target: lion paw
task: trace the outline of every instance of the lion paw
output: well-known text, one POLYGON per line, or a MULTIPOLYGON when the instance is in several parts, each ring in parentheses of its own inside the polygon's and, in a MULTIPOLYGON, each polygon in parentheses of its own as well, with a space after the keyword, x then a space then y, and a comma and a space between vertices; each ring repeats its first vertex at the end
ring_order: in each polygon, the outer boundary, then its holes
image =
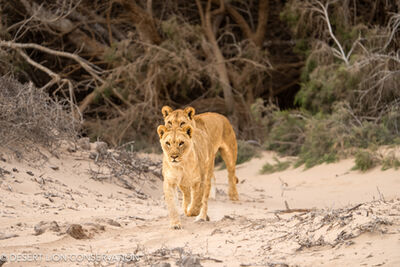
POLYGON ((204 216, 198 215, 195 220, 195 222, 199 222, 210 221, 210 219, 208 215, 207 214, 205 219, 204 216))
POLYGON ((195 220, 195 222, 204 222, 205 220, 205 219, 199 216, 197 216, 195 220))
POLYGON ((238 193, 236 191, 234 192, 229 192, 229 196, 230 200, 234 201, 238 201, 239 199, 238 193))
POLYGON ((178 223, 171 224, 171 228, 175 230, 179 230, 183 228, 182 227, 181 223, 178 222, 178 223))

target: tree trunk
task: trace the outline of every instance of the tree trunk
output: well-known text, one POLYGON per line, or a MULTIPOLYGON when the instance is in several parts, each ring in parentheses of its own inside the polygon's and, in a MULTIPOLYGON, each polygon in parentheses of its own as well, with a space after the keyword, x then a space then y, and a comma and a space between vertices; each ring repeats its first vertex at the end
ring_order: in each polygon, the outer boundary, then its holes
MULTIPOLYGON (((259 0, 258 17, 258 23, 255 31, 252 31, 249 25, 241 14, 234 8, 227 3, 226 8, 231 17, 234 19, 241 29, 246 38, 250 40, 258 49, 261 49, 265 39, 265 35, 268 21, 269 0, 259 0)), ((244 91, 246 91, 246 100, 248 104, 254 103, 254 92, 250 85, 245 82, 251 72, 252 66, 246 65, 239 76, 236 77, 235 83, 242 88, 246 87, 244 91)))
POLYGON ((214 34, 212 21, 211 6, 211 0, 208 0, 207 6, 205 12, 203 12, 201 4, 199 0, 196 0, 202 19, 202 23, 203 29, 208 40, 211 46, 212 51, 215 58, 215 69, 218 74, 220 84, 222 88, 227 112, 230 115, 232 115, 234 111, 234 100, 227 69, 225 63, 225 59, 219 47, 218 43, 214 34))

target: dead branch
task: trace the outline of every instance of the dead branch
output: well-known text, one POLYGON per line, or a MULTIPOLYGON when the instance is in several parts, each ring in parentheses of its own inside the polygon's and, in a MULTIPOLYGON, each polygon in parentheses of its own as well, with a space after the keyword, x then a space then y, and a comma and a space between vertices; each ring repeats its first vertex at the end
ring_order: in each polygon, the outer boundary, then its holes
POLYGON ((346 66, 349 66, 349 62, 348 60, 351 54, 352 53, 345 53, 343 48, 342 46, 334 34, 333 31, 330 20, 328 12, 329 4, 330 6, 330 1, 327 1, 325 5, 324 5, 319 1, 315 1, 315 4, 313 4, 312 10, 322 15, 323 18, 326 23, 330 35, 332 39, 333 39, 339 50, 335 49, 337 48, 332 48, 333 51, 335 55, 336 56, 341 59, 345 62, 346 66))
POLYGON ((69 58, 75 61, 93 77, 93 78, 102 83, 104 83, 104 80, 98 75, 102 73, 102 70, 97 66, 80 57, 79 55, 67 52, 54 50, 34 43, 18 43, 11 41, 0 40, 0 47, 6 47, 14 49, 21 48, 25 49, 28 48, 36 49, 41 51, 47 53, 57 56, 69 58))
POLYGON ((97 94, 101 93, 104 89, 105 81, 99 76, 103 71, 97 66, 80 57, 79 55, 61 51, 54 50, 37 44, 29 43, 17 43, 12 41, 8 41, 0 40, 0 47, 6 47, 18 50, 21 55, 26 59, 28 63, 41 70, 48 74, 53 79, 44 87, 48 87, 55 83, 59 83, 60 82, 68 84, 70 93, 71 101, 73 96, 72 83, 67 79, 62 79, 60 76, 49 69, 41 65, 29 58, 21 49, 26 48, 30 48, 35 49, 57 56, 69 58, 75 61, 84 69, 96 80, 100 82, 103 86, 98 87, 90 94, 83 100, 79 107, 79 113, 82 114, 88 106, 93 100, 97 94))
POLYGON ((56 83, 59 84, 60 88, 64 86, 63 85, 67 84, 69 89, 70 99, 69 104, 70 102, 70 107, 72 114, 72 115, 75 119, 82 120, 82 114, 81 114, 78 109, 76 114, 75 104, 76 102, 74 99, 73 86, 71 81, 65 78, 62 78, 57 74, 52 71, 48 68, 38 63, 30 58, 25 52, 18 48, 18 52, 28 63, 46 73, 52 78, 46 85, 41 88, 41 90, 44 90, 56 83))
POLYGON ((349 211, 347 212, 355 210, 356 209, 357 209, 363 205, 363 203, 359 203, 361 204, 358 204, 355 206, 347 210, 349 211))
POLYGON ((386 50, 392 41, 397 31, 399 30, 400 26, 400 13, 396 14, 395 14, 390 18, 387 29, 388 28, 390 33, 385 44, 382 49, 382 51, 386 50))
POLYGON ((106 88, 107 83, 103 83, 101 86, 94 88, 96 89, 89 94, 80 102, 79 107, 80 112, 83 113, 93 101, 96 97, 98 95, 102 93, 106 88))
POLYGON ((284 213, 289 213, 304 212, 310 212, 313 210, 311 209, 286 209, 284 210, 278 210, 273 212, 276 213, 280 214, 284 213))
POLYGON ((62 80, 60 76, 52 71, 48 68, 36 62, 29 57, 23 50, 19 49, 17 49, 17 52, 30 64, 36 68, 48 74, 52 79, 48 84, 43 87, 43 89, 44 89, 52 85, 52 84, 60 82, 62 80))
MULTIPOLYGON (((61 35, 68 34, 68 39, 74 44, 78 47, 82 49, 92 55, 100 55, 106 48, 105 46, 97 41, 93 38, 89 37, 85 32, 80 29, 69 19, 67 17, 75 14, 75 17, 77 17, 75 10, 80 3, 79 0, 73 7, 71 2, 68 8, 59 15, 53 13, 45 9, 43 5, 39 5, 33 1, 20 0, 24 6, 28 14, 32 16, 33 20, 39 21, 44 27, 49 30, 52 29, 56 31, 61 33, 61 35)), ((79 19, 83 19, 80 16, 79 19)))

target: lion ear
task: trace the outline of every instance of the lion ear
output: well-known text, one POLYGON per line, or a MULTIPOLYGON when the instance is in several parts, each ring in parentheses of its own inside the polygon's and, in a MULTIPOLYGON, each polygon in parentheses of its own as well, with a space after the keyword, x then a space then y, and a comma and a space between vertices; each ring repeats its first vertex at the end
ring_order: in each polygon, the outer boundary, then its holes
POLYGON ((184 112, 188 115, 189 119, 190 119, 192 120, 195 114, 195 109, 192 107, 186 107, 184 110, 184 112))
POLYGON ((164 118, 166 118, 173 110, 171 107, 167 106, 163 106, 161 111, 164 118))
POLYGON ((183 130, 190 138, 192 138, 193 130, 193 128, 189 125, 188 125, 184 127, 183 130))
POLYGON ((161 139, 163 135, 164 135, 167 130, 167 128, 163 125, 159 125, 157 129, 158 134, 160 139, 161 139))

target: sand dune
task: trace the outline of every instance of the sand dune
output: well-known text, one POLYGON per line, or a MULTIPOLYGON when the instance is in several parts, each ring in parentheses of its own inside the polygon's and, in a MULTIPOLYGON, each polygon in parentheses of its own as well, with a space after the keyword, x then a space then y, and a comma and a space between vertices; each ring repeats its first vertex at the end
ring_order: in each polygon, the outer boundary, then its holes
MULTIPOLYGON (((264 163, 273 161, 273 153, 265 152, 261 156, 237 167, 237 175, 240 180, 238 187, 241 200, 236 203, 229 201, 227 194, 227 175, 225 170, 216 170, 217 186, 216 199, 210 200, 209 207, 210 222, 195 223, 193 218, 182 218, 184 230, 169 230, 167 214, 162 195, 162 181, 149 170, 143 170, 143 177, 133 177, 130 186, 113 178, 108 165, 96 165, 90 151, 79 150, 75 152, 61 151, 59 158, 48 154, 48 160, 28 163, 24 161, 19 162, 2 153, 0 164, 0 254, 7 260, 3 266, 99 266, 97 259, 104 265, 147 266, 220 266, 400 266, 400 171, 374 169, 365 173, 351 170, 353 159, 344 160, 337 163, 320 165, 308 170, 298 168, 261 176, 259 171, 264 163)), ((150 160, 158 160, 160 156, 152 156, 150 160)))

